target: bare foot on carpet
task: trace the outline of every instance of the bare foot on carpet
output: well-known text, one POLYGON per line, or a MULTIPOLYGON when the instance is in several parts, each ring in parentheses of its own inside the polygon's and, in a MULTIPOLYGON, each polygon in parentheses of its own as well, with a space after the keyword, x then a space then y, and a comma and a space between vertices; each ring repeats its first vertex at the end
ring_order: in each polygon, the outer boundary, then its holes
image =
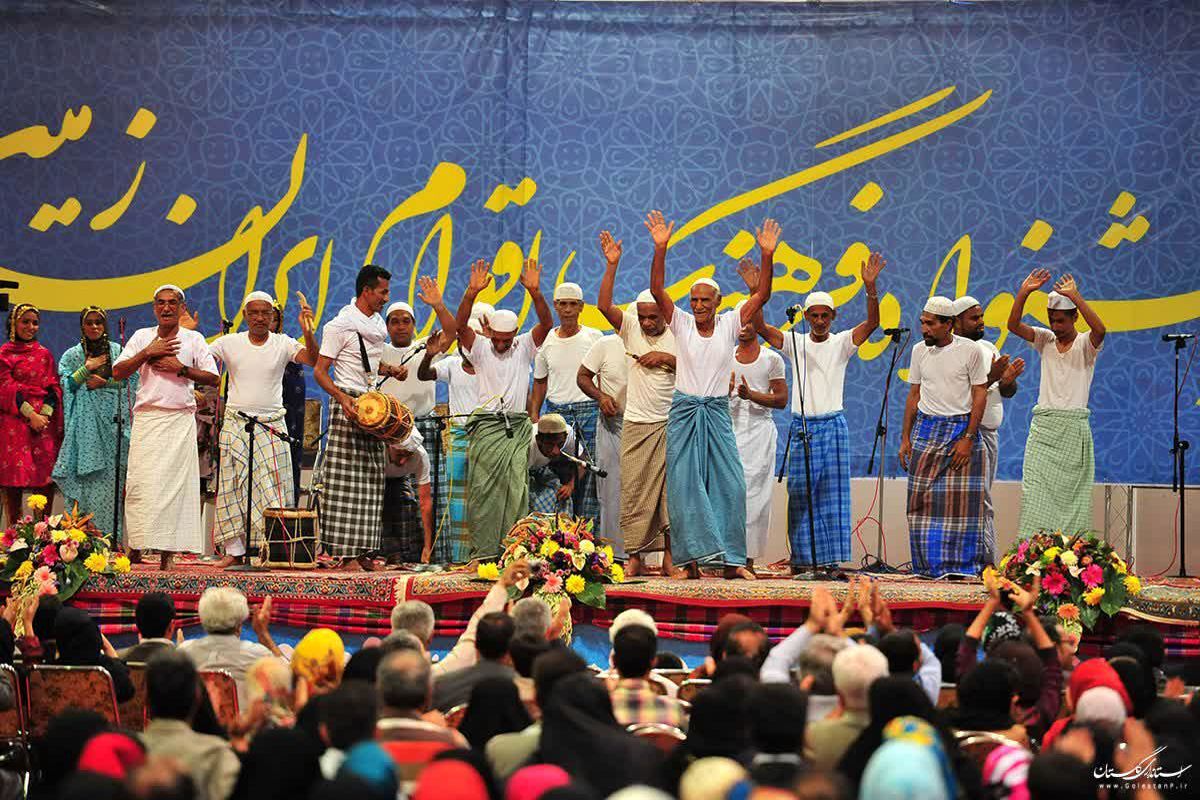
POLYGON ((241 557, 229 555, 226 555, 217 561, 213 562, 212 566, 219 569, 225 569, 234 565, 239 565, 243 563, 243 558, 241 557))
POLYGON ((744 566, 726 566, 723 575, 725 579, 733 579, 756 580, 757 576, 751 571, 744 566))
POLYGON ((162 571, 170 571, 174 566, 174 560, 173 553, 167 552, 162 552, 160 555, 159 569, 162 571))
POLYGON ((636 577, 642 575, 643 569, 642 560, 640 556, 634 555, 630 555, 625 566, 625 575, 628 577, 636 577))

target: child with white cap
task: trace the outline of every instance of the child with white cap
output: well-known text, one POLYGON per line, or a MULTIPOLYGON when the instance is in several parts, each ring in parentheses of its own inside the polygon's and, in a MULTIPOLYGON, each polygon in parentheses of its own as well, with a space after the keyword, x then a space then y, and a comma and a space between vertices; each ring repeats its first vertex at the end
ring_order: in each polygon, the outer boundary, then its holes
POLYGON ((1038 399, 1033 411, 1022 474, 1022 506, 1018 535, 1028 535, 1043 530, 1060 530, 1070 533, 1092 529, 1092 489, 1094 478, 1094 454, 1088 404, 1095 363, 1107 332, 1104 323, 1082 296, 1072 275, 1061 276, 1047 298, 1047 315, 1050 328, 1033 327, 1022 321, 1028 297, 1051 281, 1051 272, 1040 268, 1029 275, 1018 290, 1008 320, 1008 330, 1030 343, 1041 356, 1041 373, 1038 399), (1090 329, 1086 336, 1080 335, 1076 327, 1080 314, 1090 329))

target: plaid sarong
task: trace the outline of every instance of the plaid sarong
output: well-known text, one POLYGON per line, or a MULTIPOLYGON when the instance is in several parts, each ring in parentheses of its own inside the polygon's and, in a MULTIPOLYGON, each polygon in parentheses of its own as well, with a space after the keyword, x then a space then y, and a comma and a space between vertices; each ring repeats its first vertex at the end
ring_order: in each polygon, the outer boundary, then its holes
POLYGON ((936 577, 950 573, 974 575, 993 560, 995 538, 988 538, 985 522, 985 489, 990 469, 986 450, 978 439, 974 442, 970 462, 965 468, 956 470, 951 467, 953 444, 966 431, 969 415, 945 417, 928 416, 918 411, 912 435, 912 452, 909 468, 907 509, 913 569, 916 573, 936 577))
MULTIPOLYGON (((851 557, 851 530, 850 447, 847 423, 842 412, 807 417, 810 440, 815 542, 817 565, 823 565, 847 562, 851 557)), ((788 458, 788 510, 791 563, 795 565, 809 565, 812 557, 808 519, 808 503, 804 448, 801 440, 802 420, 798 415, 793 415, 791 426, 791 443, 788 458)))
POLYGON ((664 547, 664 534, 669 524, 666 488, 666 422, 644 423, 627 421, 623 422, 620 464, 622 483, 620 526, 627 554, 638 554, 663 551, 664 547))
POLYGON ((464 563, 469 560, 470 542, 467 514, 468 436, 465 427, 453 424, 449 431, 449 446, 445 461, 445 501, 442 514, 437 520, 435 535, 435 554, 441 545, 448 550, 450 563, 464 563))
MULTIPOLYGON (((220 462, 218 491, 216 501, 216 527, 214 538, 218 545, 226 546, 244 538, 247 494, 252 479, 253 485, 251 520, 251 541, 244 543, 247 553, 262 548, 265 523, 263 512, 268 508, 291 507, 295 504, 290 445, 259 426, 254 426, 254 473, 250 476, 248 469, 250 435, 246 430, 246 422, 234 409, 226 408, 220 435, 220 462)), ((281 409, 275 413, 256 415, 259 420, 278 430, 286 431, 285 410, 281 409)))
MULTIPOLYGON (((345 416, 339 403, 330 401, 330 427, 321 467, 322 495, 319 502, 320 536, 325 552, 334 557, 357 557, 380 547, 385 480, 386 453, 383 441, 365 432, 345 416)), ((344 390, 353 397, 360 393, 344 390)))
POLYGON ((530 469, 529 507, 530 511, 550 514, 559 513, 573 516, 573 495, 560 504, 556 494, 562 483, 555 471, 548 467, 530 469))
MULTIPOLYGON (((596 461, 596 431, 599 414, 599 404, 591 400, 560 405, 546 401, 546 413, 560 413, 576 431, 577 456, 592 462, 596 461)), ((577 478, 573 499, 577 516, 590 518, 595 522, 594 530, 600 530, 600 506, 597 493, 596 476, 590 471, 585 471, 584 475, 577 478)))
MULTIPOLYGON (((430 488, 433 505, 434 535, 433 550, 431 556, 431 563, 443 564, 452 562, 451 538, 437 535, 437 530, 446 506, 448 494, 446 471, 446 458, 443 447, 443 422, 435 416, 416 418, 415 426, 423 438, 423 445, 430 459, 430 488)), ((413 497, 416 497, 415 477, 410 476, 409 481, 412 487, 413 497)))
POLYGON ((1059 530, 1071 534, 1092 529, 1092 492, 1094 477, 1094 452, 1088 409, 1057 410, 1034 406, 1024 459, 1022 481, 1022 504, 1018 535, 1025 536, 1044 530, 1053 531, 1059 530))
POLYGON ((746 491, 744 474, 732 428, 728 396, 702 397, 675 391, 667 425, 667 495, 671 526, 671 550, 673 563, 680 566, 695 562, 720 561, 729 566, 744 566, 746 559, 746 491))
POLYGON ((397 557, 406 563, 419 563, 424 537, 419 504, 415 492, 414 478, 410 476, 386 478, 385 485, 380 551, 383 556, 397 557))
POLYGON ((469 436, 468 463, 468 486, 469 500, 467 508, 471 549, 470 558, 489 559, 497 557, 501 554, 501 541, 518 519, 527 515, 529 504, 529 449, 533 436, 530 418, 525 413, 507 412, 508 428, 499 412, 476 411, 466 423, 469 436))

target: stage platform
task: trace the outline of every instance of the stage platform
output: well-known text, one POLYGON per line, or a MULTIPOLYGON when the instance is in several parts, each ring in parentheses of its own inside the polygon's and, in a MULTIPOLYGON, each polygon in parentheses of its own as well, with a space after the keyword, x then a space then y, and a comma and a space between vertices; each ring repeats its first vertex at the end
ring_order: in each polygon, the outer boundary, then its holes
MULTIPOLYGON (((324 569, 245 573, 218 570, 199 561, 185 561, 167 573, 140 564, 125 575, 94 576, 72 602, 93 614, 108 634, 132 633, 135 601, 143 592, 162 591, 174 596, 180 621, 186 628, 197 625, 196 601, 207 586, 225 584, 240 588, 254 603, 269 595, 273 602, 273 625, 307 628, 326 626, 345 633, 384 636, 389 630, 389 612, 400 599, 420 599, 435 607, 438 636, 459 634, 490 584, 464 571, 431 573, 390 570, 365 573, 324 569)), ((658 621, 662 638, 697 642, 707 640, 722 614, 743 612, 764 626, 775 641, 803 623, 814 583, 761 573, 760 581, 747 581, 706 578, 696 581, 670 580, 659 577, 634 578, 609 590, 607 608, 599 610, 577 604, 573 610, 575 624, 606 627, 615 615, 628 608, 643 608, 658 621)), ((1084 638, 1082 653, 1093 655, 1122 628, 1139 621, 1150 621, 1163 631, 1172 660, 1200 660, 1200 581, 1196 580, 1150 582, 1131 606, 1084 638)), ((908 576, 879 576, 877 580, 898 624, 924 632, 953 621, 967 624, 983 603, 986 594, 979 582, 932 581, 908 576)), ((845 583, 824 582, 836 595, 844 591, 845 583)))

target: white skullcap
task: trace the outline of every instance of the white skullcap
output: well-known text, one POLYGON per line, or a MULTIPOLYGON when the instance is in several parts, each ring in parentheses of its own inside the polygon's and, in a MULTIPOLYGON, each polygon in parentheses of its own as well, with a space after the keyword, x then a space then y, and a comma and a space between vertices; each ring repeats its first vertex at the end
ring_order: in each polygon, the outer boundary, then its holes
POLYGON ((163 284, 155 290, 152 296, 152 300, 158 296, 156 295, 165 290, 171 290, 177 293, 180 299, 184 300, 186 297, 183 289, 176 285, 172 284, 163 284))
POLYGON ((385 319, 389 318, 395 311, 403 311, 407 313, 415 320, 415 313, 411 305, 405 302, 395 302, 389 306, 385 315, 385 319))
POLYGON ((928 299, 922 311, 939 316, 950 317, 956 316, 955 305, 954 301, 944 296, 933 296, 928 299))
POLYGON ((243 301, 242 307, 244 308, 251 302, 259 301, 266 302, 274 307, 274 298, 266 292, 260 291, 254 291, 247 295, 243 301))
POLYGON ((570 282, 566 282, 556 286, 553 295, 553 301, 564 300, 572 300, 583 301, 583 296, 582 289, 578 284, 570 282))
POLYGON ((835 304, 831 295, 826 292, 817 291, 809 294, 805 299, 803 305, 803 309, 807 311, 816 306, 822 306, 830 308, 832 310, 836 308, 835 304))
POLYGON ((1081 694, 1076 704, 1075 717, 1076 722, 1094 724, 1105 730, 1112 736, 1120 733, 1126 721, 1127 713, 1124 701, 1118 692, 1108 686, 1094 686, 1081 694))
POLYGON ((974 307, 981 304, 973 297, 968 295, 960 298, 954 301, 954 315, 957 316, 974 307))
POLYGON ((537 424, 537 434, 562 434, 569 432, 569 427, 565 419, 562 415, 555 413, 549 413, 541 416, 537 424))
POLYGON ((1047 306, 1048 310, 1058 310, 1067 311, 1076 309, 1077 307, 1070 299, 1055 291, 1048 293, 1047 306))
POLYGON ((648 304, 658 304, 652 292, 648 289, 640 292, 636 299, 637 304, 647 303, 648 304))
POLYGON ((502 309, 494 312, 487 315, 486 321, 491 330, 497 333, 512 333, 517 331, 518 325, 518 317, 514 312, 502 309))
POLYGON ((616 616, 613 620, 610 627, 610 642, 614 639, 621 629, 628 626, 640 626, 650 629, 657 637, 658 629, 653 618, 646 612, 640 609, 627 609, 616 616))
POLYGON ((475 319, 493 314, 495 312, 495 308, 490 304, 483 302, 475 302, 472 307, 470 318, 475 319))
POLYGON ((704 277, 698 279, 692 284, 692 288, 699 286, 710 286, 718 294, 722 293, 719 284, 713 279, 704 277))

